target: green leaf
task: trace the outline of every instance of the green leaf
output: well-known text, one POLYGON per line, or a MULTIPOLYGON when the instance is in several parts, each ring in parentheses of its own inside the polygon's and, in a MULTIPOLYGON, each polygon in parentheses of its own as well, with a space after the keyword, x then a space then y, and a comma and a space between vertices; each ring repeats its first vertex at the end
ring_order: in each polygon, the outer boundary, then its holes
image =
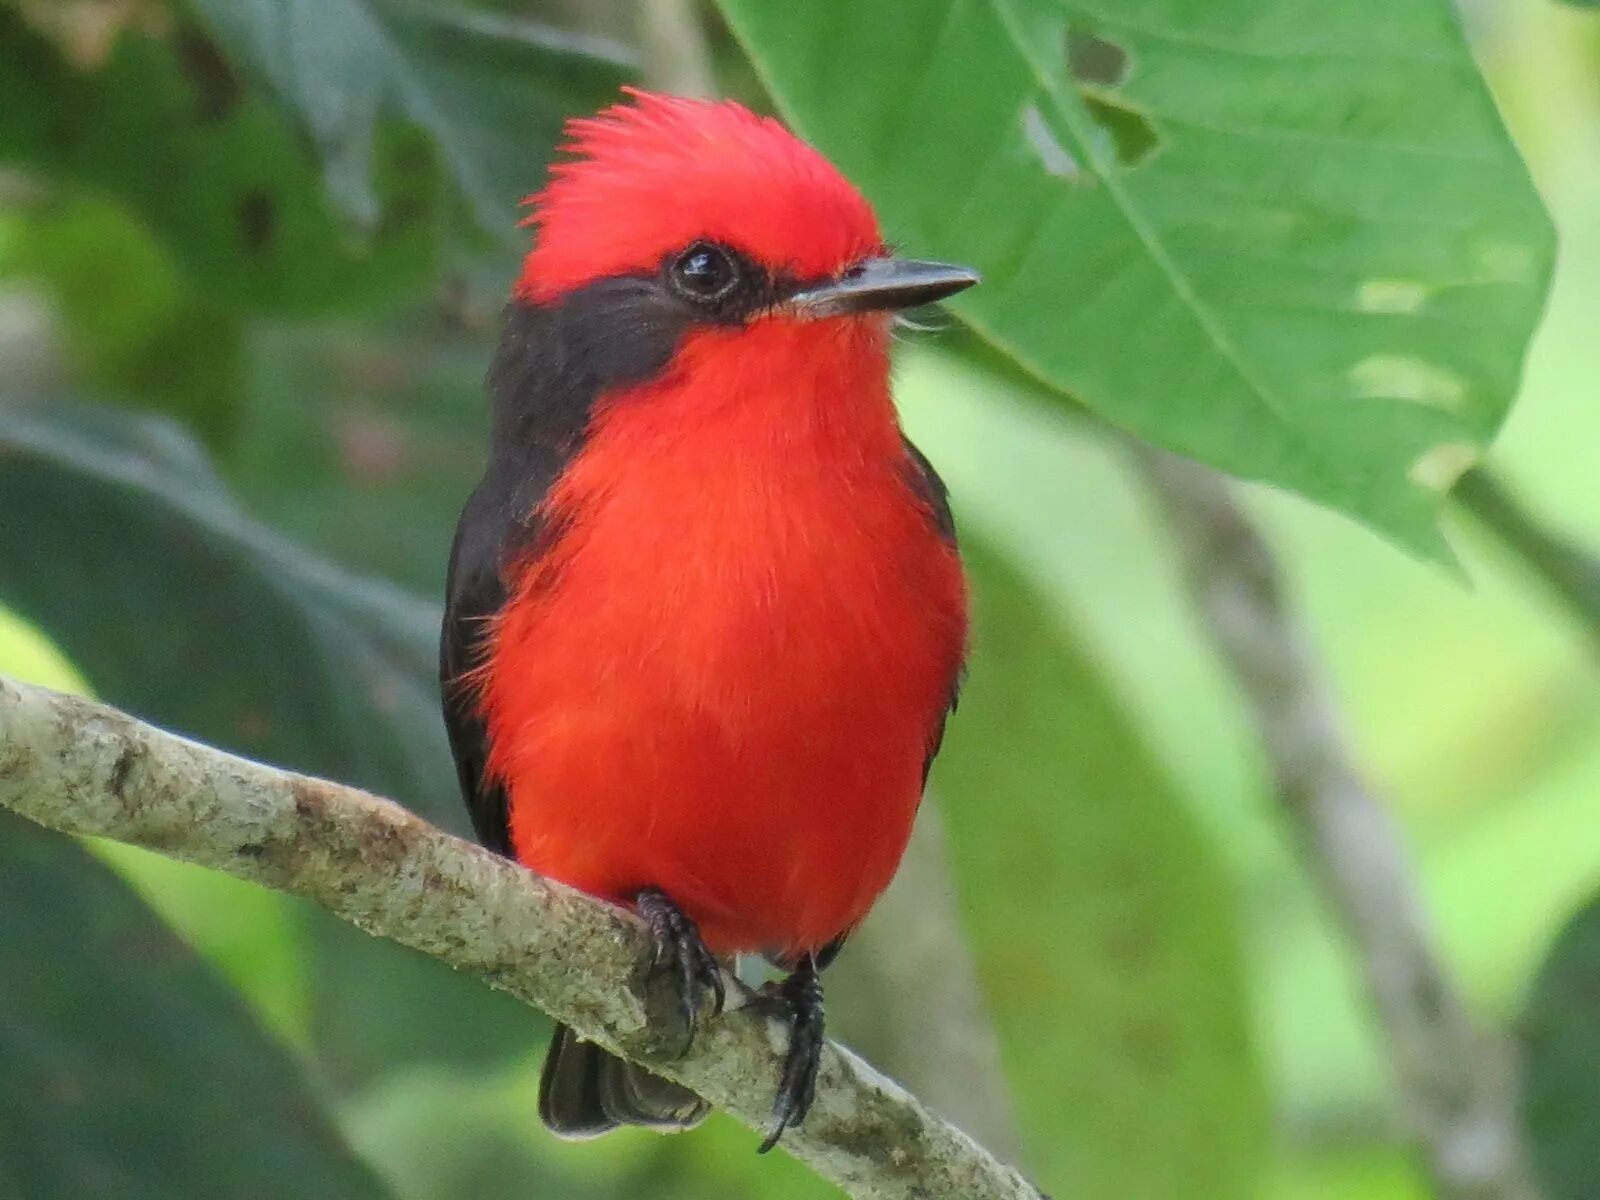
POLYGON ((972 668, 933 774, 976 955, 1027 1135, 1030 1165, 1056 1195, 1235 1200, 1254 1193, 1267 1156, 1269 1115, 1246 1010, 1246 987, 1234 895, 1197 823, 1155 764, 1098 669, 1052 616, 1052 605, 1029 582, 968 533, 964 544, 976 592, 972 668))
POLYGON ((431 818, 461 828, 452 800, 455 784, 439 723, 433 665, 436 611, 377 581, 352 578, 257 526, 238 511, 196 447, 167 422, 62 402, 0 402, 0 449, 6 456, 0 491, 0 600, 50 634, 103 697, 134 712, 257 758, 358 783, 416 804, 431 818))
POLYGON ((251 509, 275 529, 353 568, 391 580, 428 597, 442 596, 447 553, 458 513, 482 472, 488 431, 482 377, 493 352, 493 342, 481 334, 464 339, 419 321, 377 334, 354 335, 348 330, 270 329, 254 334, 250 384, 240 434, 226 458, 227 475, 251 509))
POLYGON ((311 908, 304 901, 215 871, 116 841, 92 840, 87 847, 118 874, 169 928, 175 931, 245 999, 263 1026, 296 1050, 310 1050, 310 992, 307 969, 310 958, 311 908))
POLYGON ((354 238, 326 200, 318 163, 274 105, 244 82, 201 28, 177 18, 167 36, 124 31, 107 63, 88 70, 71 66, 9 6, 0 6, 0 60, 6 63, 6 103, 0 106, 0 163, 24 167, 42 177, 114 199, 149 228, 208 297, 231 306, 300 312, 391 301, 433 273, 438 263, 443 210, 439 175, 423 138, 389 128, 377 151, 383 219, 366 238, 354 238))
POLYGON ((1556 940, 1536 982, 1521 1023, 1523 1047, 1521 1110, 1534 1165, 1548 1200, 1590 1200, 1600 1192, 1600 1094, 1595 1087, 1600 1075, 1600 900, 1591 900, 1579 911, 1556 940))
MULTIPOLYGON (((259 759, 364 786, 401 801, 447 829, 466 835, 466 822, 438 711, 436 668, 438 610, 378 581, 352 577, 255 524, 240 512, 193 443, 164 421, 56 401, 0 404, 0 512, 0 601, 50 635, 104 699, 148 719, 259 759)), ((400 1058, 496 1063, 534 1043, 544 1025, 537 1014, 428 958, 369 938, 309 909, 318 949, 311 975, 313 1032, 323 1063, 338 1084, 353 1085, 400 1058)))
POLYGON ((1139 0, 1103 7, 1067 0, 943 0, 910 7, 885 0, 825 0, 809 5, 720 0, 783 111, 877 202, 888 236, 911 252, 977 265, 987 282, 950 302, 963 319, 1034 374, 1139 435, 1243 477, 1279 485, 1356 516, 1405 546, 1437 557, 1447 554, 1434 522, 1441 494, 1499 428, 1517 387, 1525 343, 1541 308, 1553 251, 1552 231, 1471 60, 1446 0, 1254 3, 1139 0))
POLYGON ((145 909, 124 884, 73 841, 0 813, 0 997, 0 1194, 37 1197, 117 1196, 120 1200, 162 1200, 179 1194, 237 1200, 271 1195, 376 1198, 387 1194, 371 1171, 355 1158, 318 1107, 290 1054, 260 1031, 234 995, 145 909))
POLYGON ((372 183, 373 137, 379 115, 393 111, 423 128, 435 139, 442 162, 482 228, 515 241, 515 205, 535 187, 564 118, 613 99, 632 68, 622 48, 467 7, 391 0, 196 0, 196 5, 234 57, 260 74, 295 112, 321 152, 330 190, 343 209, 365 225, 376 219, 379 207, 372 183))

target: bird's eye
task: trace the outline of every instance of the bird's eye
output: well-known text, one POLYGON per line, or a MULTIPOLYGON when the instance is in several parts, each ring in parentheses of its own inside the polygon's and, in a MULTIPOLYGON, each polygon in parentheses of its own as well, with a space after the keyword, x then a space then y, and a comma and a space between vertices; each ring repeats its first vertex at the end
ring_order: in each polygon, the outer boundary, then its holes
POLYGON ((718 300, 727 294, 738 281, 738 271, 735 263, 726 251, 710 243, 699 242, 692 245, 673 262, 670 272, 673 283, 688 298, 704 302, 718 300))

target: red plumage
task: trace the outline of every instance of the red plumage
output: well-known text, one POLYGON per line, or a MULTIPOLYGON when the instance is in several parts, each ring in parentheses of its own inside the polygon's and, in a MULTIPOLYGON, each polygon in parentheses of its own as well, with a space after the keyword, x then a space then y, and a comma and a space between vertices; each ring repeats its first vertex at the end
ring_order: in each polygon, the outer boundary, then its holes
MULTIPOLYGON (((763 951, 795 967, 784 993, 794 1004, 794 1033, 769 1144, 810 1105, 823 1029, 818 971, 889 883, 903 852, 960 673, 967 628, 965 585, 941 484, 900 432, 889 390, 890 310, 951 294, 977 280, 959 267, 888 259, 872 208, 827 161, 776 123, 736 105, 634 94, 633 101, 570 125, 569 160, 531 202, 537 238, 518 281, 492 378, 497 408, 489 468, 457 528, 442 653, 447 725, 479 835, 541 874, 618 903, 655 906, 656 932, 690 976, 715 983, 705 952, 763 951)), ((705 1112, 694 1096, 578 1042, 563 1028, 554 1040, 541 1087, 541 1114, 559 1132, 589 1136, 621 1121, 681 1127, 705 1112)))
POLYGON ((681 903, 715 950, 815 950, 856 923, 888 883, 903 852, 964 643, 964 596, 959 563, 909 484, 888 393, 882 329, 877 321, 813 331, 775 321, 754 329, 694 334, 680 352, 671 378, 612 398, 597 414, 587 443, 547 499, 547 513, 565 528, 558 546, 522 571, 494 632, 485 689, 492 744, 490 770, 509 786, 512 840, 519 859, 539 872, 618 901, 653 883, 681 903))
MULTIPOLYGON (((492 745, 488 768, 509 790, 512 843, 519 859, 540 873, 619 902, 654 884, 683 905, 715 950, 815 950, 856 924, 889 882, 906 844, 936 731, 941 727, 965 644, 965 595, 959 561, 913 486, 888 387, 887 317, 879 314, 809 323, 777 318, 689 334, 665 377, 602 399, 583 446, 544 501, 544 517, 564 530, 554 549, 519 568, 509 601, 496 620, 482 686, 492 745)), ((859 194, 811 147, 739 106, 646 97, 574 126, 576 154, 535 202, 539 237, 518 287, 537 297, 650 262, 698 237, 720 240, 800 277, 834 275, 881 245, 874 218, 859 194)))
POLYGON ((563 150, 576 157, 552 166, 550 184, 527 200, 533 209, 525 224, 537 227, 537 239, 514 291, 520 297, 545 301, 600 277, 654 267, 664 253, 703 238, 738 247, 759 263, 790 269, 798 278, 823 277, 883 250, 876 219, 866 200, 823 156, 772 119, 759 117, 737 103, 701 101, 629 90, 634 102, 570 122, 563 150))

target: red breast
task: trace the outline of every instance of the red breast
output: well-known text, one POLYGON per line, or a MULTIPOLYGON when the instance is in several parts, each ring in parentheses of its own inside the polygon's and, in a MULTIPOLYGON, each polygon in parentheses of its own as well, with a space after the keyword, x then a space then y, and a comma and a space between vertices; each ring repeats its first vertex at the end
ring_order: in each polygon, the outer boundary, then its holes
POLYGON ((510 787, 513 847, 526 865, 586 891, 622 901, 647 884, 665 889, 697 920, 715 950, 815 949, 859 920, 888 883, 903 852, 922 789, 924 767, 963 653, 967 613, 960 563, 916 492, 889 398, 884 319, 828 321, 827 334, 781 322, 691 335, 666 378, 607 398, 583 446, 544 503, 558 540, 522 571, 495 628, 484 693, 493 749, 489 769, 510 787))

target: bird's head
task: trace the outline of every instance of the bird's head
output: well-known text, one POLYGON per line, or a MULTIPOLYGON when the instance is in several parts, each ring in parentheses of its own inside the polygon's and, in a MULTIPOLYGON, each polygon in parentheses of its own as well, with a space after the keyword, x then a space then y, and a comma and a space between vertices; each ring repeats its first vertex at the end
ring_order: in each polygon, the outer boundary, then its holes
POLYGON ((587 325, 569 321, 571 336, 599 342, 592 349, 639 368, 620 371, 619 384, 656 375, 689 343, 715 347, 723 360, 799 360, 816 352, 826 359, 843 344, 882 351, 892 311, 941 299, 978 282, 977 274, 960 267, 890 257, 869 203, 822 155, 770 118, 759 117, 737 103, 696 100, 631 91, 630 100, 567 125, 566 159, 552 168, 549 184, 529 200, 536 237, 514 291, 520 304, 548 310, 567 304, 581 310, 587 325))
POLYGON ((977 282, 976 274, 963 268, 889 258, 870 204, 824 157, 773 119, 757 116, 741 105, 658 95, 630 89, 631 101, 569 123, 564 149, 575 157, 553 167, 550 185, 529 200, 538 236, 517 286, 519 296, 540 302, 609 276, 656 274, 664 291, 702 319, 730 323, 770 315, 802 320, 899 308, 941 299, 977 282))

